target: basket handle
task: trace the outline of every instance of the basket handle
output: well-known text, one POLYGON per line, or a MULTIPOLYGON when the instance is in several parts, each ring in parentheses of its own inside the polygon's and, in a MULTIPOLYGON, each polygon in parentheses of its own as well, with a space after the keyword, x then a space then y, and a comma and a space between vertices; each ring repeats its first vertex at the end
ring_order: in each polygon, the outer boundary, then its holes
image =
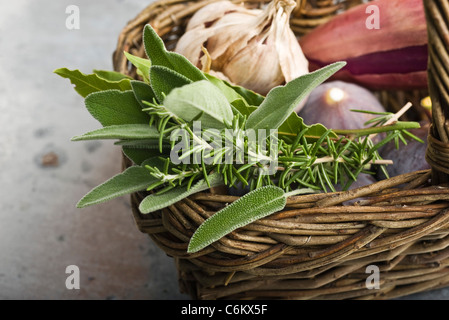
POLYGON ((432 184, 440 184, 449 182, 449 26, 446 21, 449 21, 449 3, 445 0, 423 0, 427 21, 429 54, 428 63, 428 78, 429 92, 432 103, 432 124, 429 133, 428 146, 426 152, 426 159, 432 169, 432 184))

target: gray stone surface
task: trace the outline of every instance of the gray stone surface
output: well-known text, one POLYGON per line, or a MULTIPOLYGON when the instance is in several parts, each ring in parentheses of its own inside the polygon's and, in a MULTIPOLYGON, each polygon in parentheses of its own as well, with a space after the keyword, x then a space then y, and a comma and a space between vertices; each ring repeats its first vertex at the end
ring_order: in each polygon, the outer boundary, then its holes
POLYGON ((62 67, 90 72, 94 69, 112 70, 112 53, 115 48, 118 35, 127 22, 150 2, 138 0, 67 1, 43 0, 17 0, 12 2, 0 1, 0 156, 0 213, 0 299, 185 299, 189 297, 179 293, 176 271, 172 260, 159 250, 148 237, 137 230, 132 216, 128 198, 124 197, 98 206, 81 209, 75 209, 76 202, 92 188, 120 171, 120 150, 110 142, 70 142, 71 137, 98 128, 98 124, 86 111, 83 100, 71 87, 70 82, 54 74, 53 70, 62 67), (82 281, 79 290, 68 290, 64 284, 68 275, 65 271, 68 265, 78 265, 82 281), (80 10, 80 30, 66 29, 66 6, 76 4, 80 10), (45 157, 56 153, 58 164, 50 166, 52 160, 45 157), (42 165, 46 158, 49 162, 47 166, 42 165))
MULTIPOLYGON (((124 197, 104 204, 79 210, 74 207, 77 201, 93 187, 120 171, 120 149, 107 142, 70 142, 71 137, 98 128, 98 124, 85 110, 82 99, 72 90, 68 81, 53 74, 54 69, 64 67, 89 72, 93 69, 112 69, 111 58, 119 33, 129 20, 135 17, 149 2, 138 0, 104 0, 98 1, 76 0, 0 1, 0 189, 0 299, 174 299, 190 299, 179 292, 176 271, 172 260, 153 244, 148 237, 137 230, 132 217, 128 198, 124 197), (65 272, 68 265, 77 265, 82 279, 79 290, 68 290, 64 284, 68 276, 65 272), (66 29, 66 8, 70 5, 77 5, 80 10, 80 30, 66 29)), ((412 299, 449 299, 449 290, 443 289, 408 297, 412 299)))

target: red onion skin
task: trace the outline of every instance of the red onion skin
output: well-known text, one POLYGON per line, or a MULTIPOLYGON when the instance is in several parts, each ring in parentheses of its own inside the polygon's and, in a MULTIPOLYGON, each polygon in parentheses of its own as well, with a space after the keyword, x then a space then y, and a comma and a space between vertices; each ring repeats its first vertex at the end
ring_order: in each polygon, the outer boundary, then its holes
POLYGON ((311 71, 337 61, 347 61, 347 66, 334 75, 333 79, 354 82, 372 89, 427 89, 427 61, 428 57, 427 46, 428 40, 426 20, 422 0, 378 0, 359 5, 336 16, 328 22, 316 28, 301 38, 299 42, 306 57, 309 61, 311 71), (376 5, 379 9, 380 29, 367 29, 366 24, 369 15, 366 10, 369 5, 376 5))
MULTIPOLYGON (((426 89, 428 84, 427 69, 427 64, 428 56, 427 45, 423 46, 409 47, 396 50, 373 53, 357 57, 347 59, 345 67, 331 77, 331 80, 340 80, 348 82, 356 83, 374 90, 397 89, 426 89)), ((310 70, 313 71, 332 63, 332 61, 324 62, 309 59, 310 70)))

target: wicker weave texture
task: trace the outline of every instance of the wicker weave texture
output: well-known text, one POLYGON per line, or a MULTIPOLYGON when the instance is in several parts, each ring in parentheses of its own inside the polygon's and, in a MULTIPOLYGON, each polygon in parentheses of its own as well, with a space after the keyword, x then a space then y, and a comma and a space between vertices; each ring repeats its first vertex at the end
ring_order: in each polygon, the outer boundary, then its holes
MULTIPOLYGON (((424 1, 429 25, 429 88, 434 110, 426 157, 433 170, 412 172, 350 191, 293 197, 289 198, 285 210, 241 228, 201 251, 194 254, 186 254, 187 245, 193 233, 202 222, 217 211, 238 198, 219 188, 194 195, 158 212, 146 215, 139 214, 138 206, 146 193, 136 193, 131 196, 134 217, 139 230, 149 235, 158 246, 176 261, 181 289, 196 299, 245 298, 296 299, 389 299, 449 285, 449 189, 446 184, 449 171, 449 128, 447 119, 449 107, 449 35, 448 28, 449 6, 445 0, 424 1), (380 270, 380 289, 368 289, 366 281, 370 265, 380 270)), ((192 14, 212 0, 193 1, 161 0, 152 3, 125 27, 119 37, 117 47, 113 57, 115 70, 138 78, 137 74, 124 57, 123 50, 144 57, 141 38, 144 25, 150 23, 163 39, 169 49, 173 48, 192 14)), ((363 1, 347 1, 317 0, 300 2, 291 19, 292 28, 299 36, 327 21, 334 15, 363 1)), ((416 103, 429 92, 384 92, 376 92, 381 102, 393 111, 408 101, 416 103)), ((243 1, 247 6, 258 7, 265 1, 243 1)), ((124 156, 124 167, 132 165, 124 156)))

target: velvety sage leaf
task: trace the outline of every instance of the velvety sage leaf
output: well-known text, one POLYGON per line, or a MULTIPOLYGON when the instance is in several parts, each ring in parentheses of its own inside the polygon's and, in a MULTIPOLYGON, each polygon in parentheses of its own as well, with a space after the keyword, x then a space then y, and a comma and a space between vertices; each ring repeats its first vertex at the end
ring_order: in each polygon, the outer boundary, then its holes
POLYGON ((109 126, 96 130, 86 133, 80 136, 76 136, 72 138, 72 141, 90 140, 107 139, 159 139, 160 134, 156 128, 147 124, 125 124, 123 125, 115 125, 109 126))
POLYGON ((291 114, 296 106, 316 87, 327 79, 344 66, 346 62, 337 62, 323 68, 299 77, 289 82, 285 86, 281 86, 271 89, 267 96, 258 108, 250 116, 246 124, 247 129, 251 128, 255 130, 263 129, 265 130, 278 129, 291 114))
POLYGON ((191 80, 176 72, 166 67, 157 65, 150 68, 150 80, 153 91, 156 96, 157 100, 161 103, 163 102, 165 97, 174 89, 192 83, 191 80))
POLYGON ((216 77, 209 74, 205 73, 205 77, 214 85, 220 90, 227 99, 230 104, 233 100, 242 99, 244 98, 238 94, 235 90, 226 85, 224 81, 216 77))
POLYGON ((113 125, 132 124, 136 124, 140 123, 145 124, 149 124, 149 115, 142 111, 141 105, 139 103, 136 99, 132 90, 121 92, 117 90, 108 90, 93 93, 86 97, 85 101, 86 107, 93 117, 99 121, 104 127, 113 125))
POLYGON ((133 166, 120 173, 93 189, 80 200, 77 205, 78 208, 82 208, 88 206, 105 202, 118 197, 135 192, 144 190, 153 183, 157 181, 157 179, 151 175, 149 170, 144 167, 137 166, 133 166))
POLYGON ((225 84, 236 92, 242 97, 243 97, 248 104, 254 106, 258 106, 264 101, 265 97, 251 90, 245 88, 241 86, 233 85, 225 81, 224 82, 225 84))
POLYGON ((143 41, 145 50, 147 55, 151 61, 152 65, 157 65, 164 66, 175 71, 180 74, 193 81, 206 80, 206 78, 201 70, 196 67, 186 58, 182 55, 175 52, 167 51, 163 41, 158 35, 152 27, 149 24, 145 26, 143 34, 143 41))
POLYGON ((253 111, 257 109, 258 108, 254 106, 250 106, 240 98, 241 99, 237 99, 231 102, 232 107, 236 110, 242 115, 248 117, 253 111))
POLYGON ((154 157, 159 158, 161 155, 159 151, 159 147, 160 146, 156 145, 152 148, 146 148, 148 149, 131 147, 126 146, 122 146, 122 151, 127 158, 131 160, 134 164, 139 165, 141 165, 147 160, 154 157))
MULTIPOLYGON (((125 140, 121 140, 114 143, 115 145, 119 145, 125 147, 133 148, 146 149, 158 149, 159 147, 159 140, 158 138, 156 139, 141 139, 125 140)), ((163 148, 170 148, 170 144, 166 141, 168 140, 163 140, 163 148)))
POLYGON ((136 100, 138 101, 142 108, 146 108, 149 106, 145 104, 144 105, 143 101, 153 102, 153 99, 156 99, 156 96, 153 91, 152 87, 148 84, 144 82, 135 80, 134 80, 132 81, 131 82, 131 86, 135 96, 136 100))
POLYGON ((177 116, 188 122, 196 118, 202 114, 198 121, 201 121, 202 128, 225 128, 225 123, 231 123, 233 118, 232 108, 226 98, 217 87, 206 80, 202 80, 184 86, 180 88, 173 89, 167 96, 164 101, 165 108, 177 116))
POLYGON ((219 89, 227 99, 231 106, 234 115, 242 115, 238 109, 234 107, 234 103, 242 104, 246 106, 248 105, 248 104, 244 98, 238 94, 235 90, 230 87, 222 80, 209 74, 205 73, 205 75, 209 81, 219 89))
POLYGON ((195 232, 190 240, 188 248, 188 252, 192 253, 200 250, 223 237, 234 230, 244 226, 250 223, 267 216, 284 208, 286 204, 286 199, 284 191, 280 188, 273 186, 266 186, 254 190, 235 201, 213 215, 203 222, 195 232))
POLYGON ((163 170, 165 163, 165 162, 161 156, 159 155, 157 156, 152 156, 147 159, 142 163, 142 167, 147 166, 149 166, 157 168, 161 171, 163 170))
MULTIPOLYGON (((307 128, 309 129, 305 132, 305 136, 312 139, 314 138, 318 138, 324 134, 328 130, 325 126, 321 124, 317 124, 309 125, 304 124, 303 119, 293 112, 291 114, 278 129, 278 135, 286 134, 290 134, 295 135, 302 131, 303 129, 307 128)), ((331 132, 330 137, 334 137, 337 138, 337 134, 331 132)))
POLYGON ((137 74, 141 76, 145 82, 149 83, 149 71, 152 64, 150 60, 148 59, 143 58, 135 56, 127 52, 123 52, 128 60, 135 66, 137 70, 137 74))
POLYGON ((204 221, 198 228, 193 235, 188 246, 188 253, 196 252, 204 248, 235 230, 271 214, 280 211, 285 207, 287 198, 291 196, 316 192, 309 188, 299 189, 286 193, 281 188, 274 186, 264 186, 248 193, 219 211, 204 221))
POLYGON ((245 104, 250 105, 256 106, 260 105, 264 98, 263 96, 256 93, 252 91, 237 85, 232 85, 225 81, 216 77, 206 73, 205 75, 209 81, 217 87, 226 97, 230 103, 236 100, 241 99, 243 100, 245 104))
MULTIPOLYGON (((169 206, 193 194, 209 189, 209 187, 205 180, 200 180, 189 189, 191 190, 187 190, 187 187, 181 187, 175 188, 159 195, 155 194, 152 194, 148 196, 140 203, 139 208, 140 212, 144 214, 153 212, 169 206)), ((223 185, 221 174, 217 173, 212 173, 208 178, 209 182, 212 187, 223 185)))
POLYGON ((114 82, 118 82, 122 80, 132 80, 133 78, 119 72, 107 70, 102 70, 94 69, 93 72, 102 79, 114 82))
POLYGON ((122 91, 131 90, 130 80, 126 78, 119 81, 114 81, 108 80, 96 74, 85 74, 77 70, 70 70, 66 68, 55 69, 54 73, 55 73, 62 77, 69 79, 72 84, 74 85, 74 89, 83 97, 87 97, 90 93, 114 89, 122 91))

